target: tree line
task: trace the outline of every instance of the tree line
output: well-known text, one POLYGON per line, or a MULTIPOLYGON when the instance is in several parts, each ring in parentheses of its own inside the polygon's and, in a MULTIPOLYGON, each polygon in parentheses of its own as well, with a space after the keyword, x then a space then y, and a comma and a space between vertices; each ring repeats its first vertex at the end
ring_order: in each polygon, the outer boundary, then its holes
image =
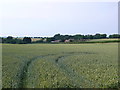
POLYGON ((50 43, 50 42, 59 40, 59 42, 65 42, 65 40, 70 40, 70 42, 72 42, 83 41, 91 39, 98 39, 113 38, 120 38, 120 34, 115 34, 109 35, 107 38, 107 34, 100 34, 98 33, 94 35, 83 35, 79 34, 73 35, 66 35, 56 34, 52 37, 25 37, 22 39, 18 38, 14 38, 11 36, 6 37, 8 38, 0 38, 2 39, 2 43, 6 43, 17 44, 21 44, 36 43, 50 43), (31 38, 41 38, 41 40, 38 40, 33 42, 31 38))
POLYGON ((61 42, 64 42, 66 40, 70 40, 73 41, 71 40, 76 41, 82 40, 81 41, 83 40, 92 39, 99 39, 112 38, 120 38, 120 35, 118 34, 109 35, 107 38, 107 34, 100 34, 98 33, 94 35, 83 35, 79 34, 75 35, 63 35, 57 34, 50 38, 47 38, 47 42, 49 42, 57 40, 61 40, 61 42))
POLYGON ((13 36, 9 36, 6 38, 2 38, 2 43, 6 43, 17 44, 27 44, 32 42, 32 41, 30 37, 24 37, 23 39, 15 38, 11 37, 13 36))

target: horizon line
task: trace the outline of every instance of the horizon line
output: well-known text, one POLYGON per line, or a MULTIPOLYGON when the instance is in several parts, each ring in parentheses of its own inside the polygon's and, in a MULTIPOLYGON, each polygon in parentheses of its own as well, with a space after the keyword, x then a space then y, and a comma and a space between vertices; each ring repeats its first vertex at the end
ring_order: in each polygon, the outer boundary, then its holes
POLYGON ((57 33, 51 36, 47 35, 49 36, 39 36, 41 35, 37 36, 39 35, 36 36, 32 35, 34 36, 30 35, 21 35, 23 36, 17 35, 19 36, 15 35, 3 35, 5 36, 1 35, 0 36, 1 37, 6 37, 10 36, 15 37, 52 37, 57 34, 64 35, 89 35, 102 34, 107 34, 107 36, 115 34, 120 34, 118 33, 113 33, 109 34, 105 33, 100 33, 88 34, 79 34, 81 33, 73 34, 63 34, 57 33))

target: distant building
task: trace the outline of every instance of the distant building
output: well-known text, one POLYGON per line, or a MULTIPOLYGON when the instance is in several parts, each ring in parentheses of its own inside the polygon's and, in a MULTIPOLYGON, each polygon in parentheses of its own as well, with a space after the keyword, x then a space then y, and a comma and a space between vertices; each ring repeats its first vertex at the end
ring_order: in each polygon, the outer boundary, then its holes
POLYGON ((75 40, 73 39, 69 39, 67 40, 63 41, 65 42, 71 42, 75 40))
POLYGON ((56 43, 62 41, 60 40, 54 40, 56 41, 51 41, 52 43, 56 43))
POLYGON ((63 42, 70 42, 70 40, 66 40, 63 42))

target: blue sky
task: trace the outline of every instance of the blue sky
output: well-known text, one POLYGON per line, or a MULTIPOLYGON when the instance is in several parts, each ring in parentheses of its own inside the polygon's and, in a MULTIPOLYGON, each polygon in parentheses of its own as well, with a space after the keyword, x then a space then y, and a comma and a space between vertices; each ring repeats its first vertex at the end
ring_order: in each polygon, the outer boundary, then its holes
POLYGON ((8 35, 17 36, 53 36, 53 35, 58 33, 63 34, 90 34, 101 33, 105 33, 109 34, 118 33, 118 3, 116 2, 37 2, 31 1, 33 2, 8 2, 4 2, 2 6, 2 18, 0 18, 2 21, 1 27, 2 31, 2 36, 10 36, 8 35))

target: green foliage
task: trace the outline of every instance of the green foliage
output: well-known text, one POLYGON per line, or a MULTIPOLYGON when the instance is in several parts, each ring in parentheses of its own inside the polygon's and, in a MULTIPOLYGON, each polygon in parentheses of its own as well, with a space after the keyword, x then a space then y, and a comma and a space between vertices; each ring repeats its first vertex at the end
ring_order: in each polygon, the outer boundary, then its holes
POLYGON ((25 44, 31 43, 31 41, 32 41, 30 37, 25 37, 24 36, 23 41, 25 44))
POLYGON ((60 34, 56 34, 55 36, 54 34, 54 40, 58 40, 61 39, 61 35, 60 34))
POLYGON ((100 39, 100 36, 102 36, 98 33, 94 35, 94 39, 100 39))
POLYGON ((120 82, 116 83, 114 83, 110 85, 108 85, 108 88, 115 88, 119 90, 120 88, 120 82))
POLYGON ((82 39, 84 39, 84 35, 74 35, 73 39, 77 40, 82 39))
POLYGON ((50 43, 50 42, 55 40, 54 37, 50 37, 52 38, 47 38, 47 41, 45 42, 49 43, 50 43))
POLYGON ((23 40, 16 38, 14 38, 10 36, 6 37, 8 38, 2 38, 2 43, 6 43, 15 44, 23 44, 23 40))
MULTIPOLYGON (((69 40, 73 39, 72 42, 87 41, 85 40, 89 39, 87 40, 92 39, 103 39, 107 38, 107 34, 100 34, 98 33, 94 35, 83 35, 79 34, 75 35, 64 35, 56 34, 52 37, 51 38, 47 38, 47 42, 49 42, 57 40, 61 40, 61 42, 64 42, 65 40, 69 40)), ((119 38, 118 36, 117 38, 119 38)))
MULTIPOLYGON (((64 41, 68 40, 68 42, 77 43, 90 43, 90 42, 85 42, 87 41, 95 39, 108 39, 107 34, 100 34, 98 33, 94 35, 83 35, 79 34, 73 35, 64 35, 56 34, 52 37, 33 37, 36 38, 41 38, 41 40, 33 41, 32 42, 31 37, 24 37, 23 40, 20 41, 19 39, 15 39, 11 36, 9 36, 6 38, 2 38, 2 43, 8 43, 17 44, 21 44, 25 43, 23 44, 34 43, 49 43, 53 42, 58 43, 64 42, 67 43, 64 41), (55 41, 59 41, 60 42, 57 42, 55 41)), ((120 38, 120 35, 118 34, 112 34, 114 35, 109 35, 109 38, 120 38)), ((112 41, 110 41, 105 41, 101 42, 101 41, 97 43, 107 43, 112 41)), ((95 43, 96 42, 92 42, 91 43, 95 43)), ((113 41, 113 42, 117 42, 115 41, 113 41)))
POLYGON ((96 38, 92 35, 86 35, 85 34, 84 39, 91 39, 96 38))
POLYGON ((118 81, 118 44, 116 43, 107 43, 105 44, 26 44, 19 44, 21 45, 15 44, 17 45, 9 44, 3 44, 2 48, 3 48, 2 73, 2 78, 3 88, 69 88, 101 88, 114 87, 118 86, 116 84, 118 81))
POLYGON ((12 40, 14 38, 12 36, 8 36, 7 39, 8 40, 12 40))
POLYGON ((103 39, 101 38, 106 38, 107 36, 107 34, 101 34, 100 38, 103 39))
POLYGON ((120 34, 112 34, 114 35, 109 35, 109 38, 120 38, 120 34))

